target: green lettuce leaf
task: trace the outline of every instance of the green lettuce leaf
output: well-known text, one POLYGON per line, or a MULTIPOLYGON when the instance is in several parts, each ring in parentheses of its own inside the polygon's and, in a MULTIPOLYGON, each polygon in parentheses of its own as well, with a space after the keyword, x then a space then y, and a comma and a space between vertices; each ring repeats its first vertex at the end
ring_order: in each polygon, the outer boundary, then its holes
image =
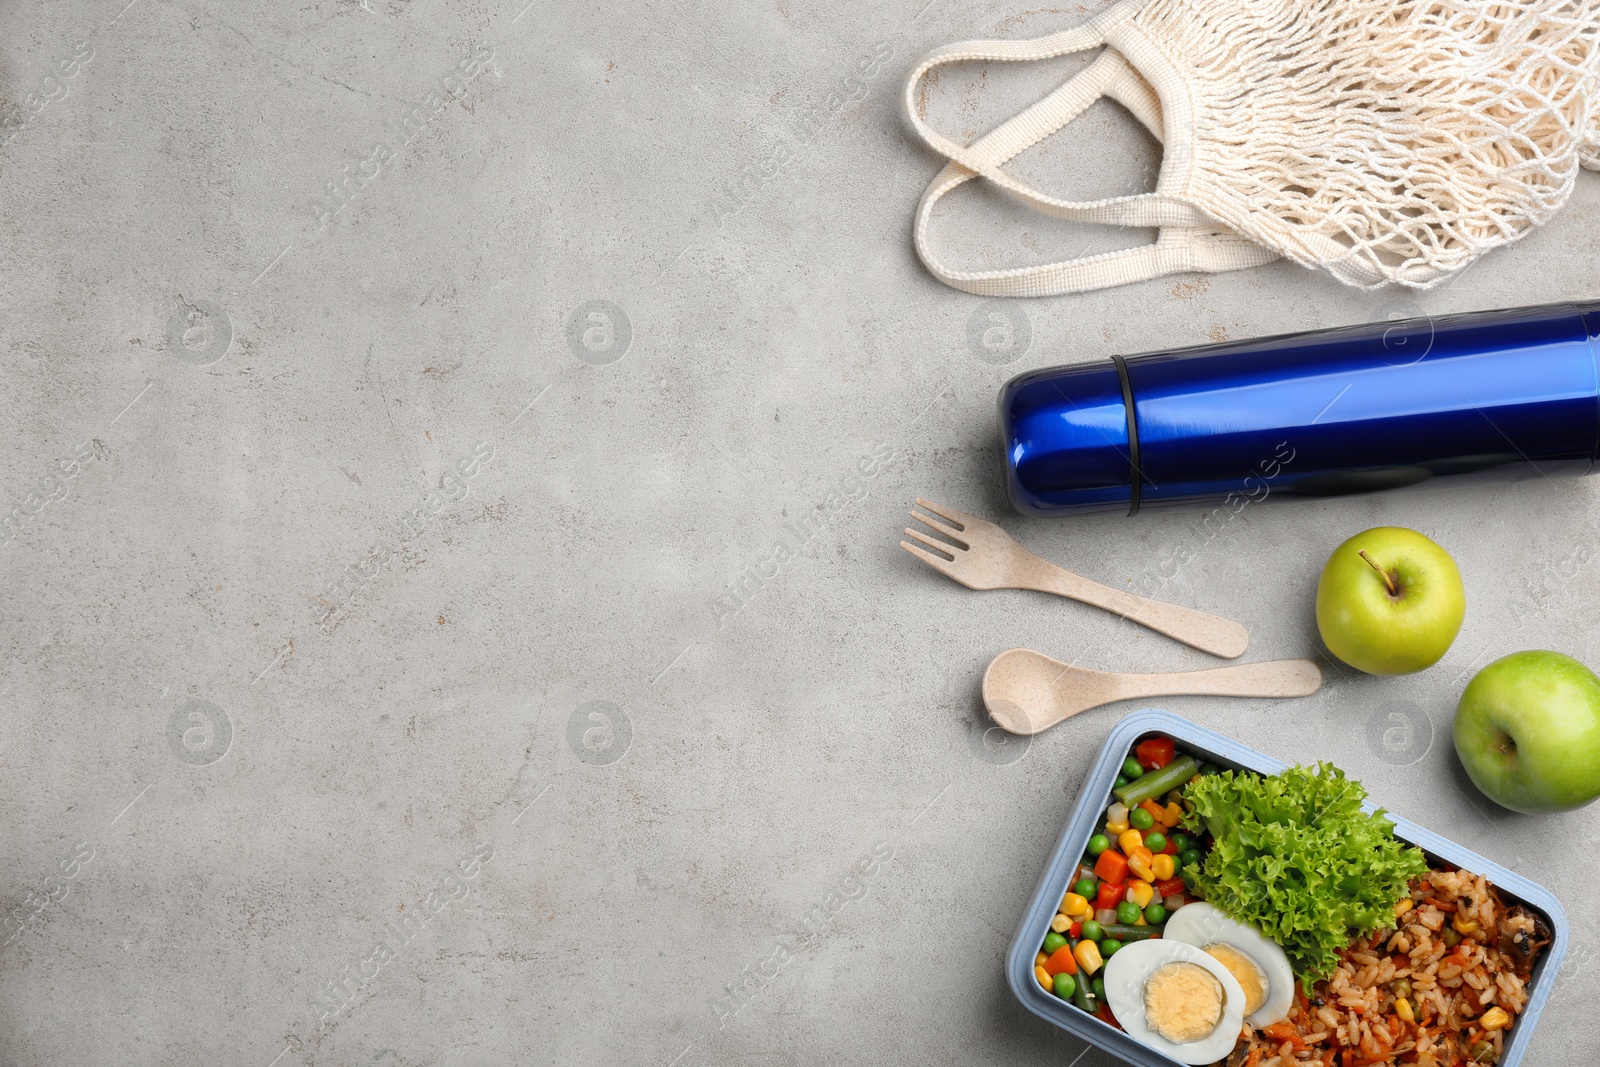
POLYGON ((1191 828, 1201 826, 1214 837, 1214 845, 1201 864, 1184 868, 1183 876, 1196 893, 1234 919, 1254 925, 1283 948, 1306 989, 1335 970, 1339 953, 1356 937, 1392 924, 1394 903, 1407 894, 1409 883, 1428 869, 1424 853, 1395 839, 1392 822, 1382 810, 1369 814, 1360 810, 1366 791, 1334 766, 1319 763, 1316 769, 1296 767, 1270 777, 1229 772, 1205 776, 1187 786, 1186 795, 1194 809, 1191 828))

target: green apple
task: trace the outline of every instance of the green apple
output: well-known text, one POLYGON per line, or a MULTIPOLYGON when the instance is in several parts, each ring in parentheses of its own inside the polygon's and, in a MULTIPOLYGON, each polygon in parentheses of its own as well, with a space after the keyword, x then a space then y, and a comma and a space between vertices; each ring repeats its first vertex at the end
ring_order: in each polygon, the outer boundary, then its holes
POLYGON ((1333 552, 1321 573, 1316 596, 1316 617, 1322 640, 1338 659, 1364 672, 1377 675, 1399 675, 1423 670, 1441 659, 1459 633, 1465 613, 1465 595, 1459 570, 1447 552, 1425 535, 1405 528, 1377 527, 1352 537, 1333 552))
POLYGON ((1552 651, 1523 651, 1499 659, 1479 671, 1463 692, 1455 717, 1454 742, 1458 757, 1475 785, 1498 805, 1525 813, 1546 813, 1570 810, 1590 803, 1600 795, 1600 679, 1580 661, 1552 651))

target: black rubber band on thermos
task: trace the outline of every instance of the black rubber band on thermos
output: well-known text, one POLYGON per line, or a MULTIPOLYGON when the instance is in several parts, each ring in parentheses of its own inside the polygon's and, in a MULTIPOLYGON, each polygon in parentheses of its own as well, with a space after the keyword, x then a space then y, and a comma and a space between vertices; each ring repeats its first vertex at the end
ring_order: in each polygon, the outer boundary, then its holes
POLYGON ((1117 370, 1125 406, 1129 447, 1130 471, 1130 505, 1129 516, 1136 515, 1140 508, 1143 477, 1140 461, 1140 449, 1137 417, 1131 383, 1125 359, 1120 355, 1113 355, 1111 358, 1117 370))

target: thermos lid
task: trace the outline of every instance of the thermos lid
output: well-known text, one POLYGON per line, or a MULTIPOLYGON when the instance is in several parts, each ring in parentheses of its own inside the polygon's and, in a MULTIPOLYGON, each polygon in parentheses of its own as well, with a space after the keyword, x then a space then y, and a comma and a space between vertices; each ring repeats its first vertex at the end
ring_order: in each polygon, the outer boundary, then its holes
POLYGON ((1074 511, 1128 511, 1134 502, 1135 480, 1130 476, 1136 465, 1130 450, 1128 410, 1131 399, 1120 361, 1049 368, 1020 375, 1003 386, 998 400, 1003 447, 1007 450, 1008 494, 1014 507, 1028 514, 1052 514, 1069 507, 1074 511))

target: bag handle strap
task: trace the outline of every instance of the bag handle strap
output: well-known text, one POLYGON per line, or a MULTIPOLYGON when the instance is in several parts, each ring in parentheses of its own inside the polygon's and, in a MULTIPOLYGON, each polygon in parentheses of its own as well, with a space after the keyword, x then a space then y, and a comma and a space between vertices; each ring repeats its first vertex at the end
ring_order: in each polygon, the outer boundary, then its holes
POLYGON ((1038 39, 958 42, 935 50, 922 58, 908 77, 902 102, 907 122, 929 146, 1044 213, 1065 219, 1116 225, 1148 227, 1205 225, 1210 220, 1188 202, 1156 192, 1082 202, 1048 196, 1004 172, 999 165, 1064 127, 1115 84, 1137 75, 1117 52, 1108 51, 1055 90, 968 147, 951 140, 929 126, 918 112, 917 91, 923 77, 941 65, 968 60, 1027 61, 1053 58, 1104 46, 1108 34, 1137 11, 1134 0, 1125 0, 1088 23, 1038 39))
POLYGON ((1278 258, 1272 251, 1225 229, 1188 203, 1155 193, 1078 203, 1048 197, 1013 179, 1000 166, 1069 123, 1103 95, 1124 104, 1158 141, 1164 140, 1159 97, 1118 51, 1108 49, 1085 69, 1044 98, 966 147, 955 144, 930 129, 917 117, 913 89, 931 67, 960 58, 1022 59, 1045 58, 1104 44, 1105 19, 1129 7, 1123 3, 1087 25, 1033 41, 963 42, 929 54, 907 82, 907 116, 928 143, 952 159, 928 186, 917 208, 913 241, 925 267, 945 284, 979 295, 999 297, 1052 295, 1111 287, 1182 272, 1219 272, 1261 265, 1278 258), (1049 264, 992 271, 958 271, 947 268, 930 252, 928 231, 933 209, 945 195, 981 174, 1043 212, 1056 217, 1113 225, 1160 227, 1158 239, 1152 244, 1049 264))

